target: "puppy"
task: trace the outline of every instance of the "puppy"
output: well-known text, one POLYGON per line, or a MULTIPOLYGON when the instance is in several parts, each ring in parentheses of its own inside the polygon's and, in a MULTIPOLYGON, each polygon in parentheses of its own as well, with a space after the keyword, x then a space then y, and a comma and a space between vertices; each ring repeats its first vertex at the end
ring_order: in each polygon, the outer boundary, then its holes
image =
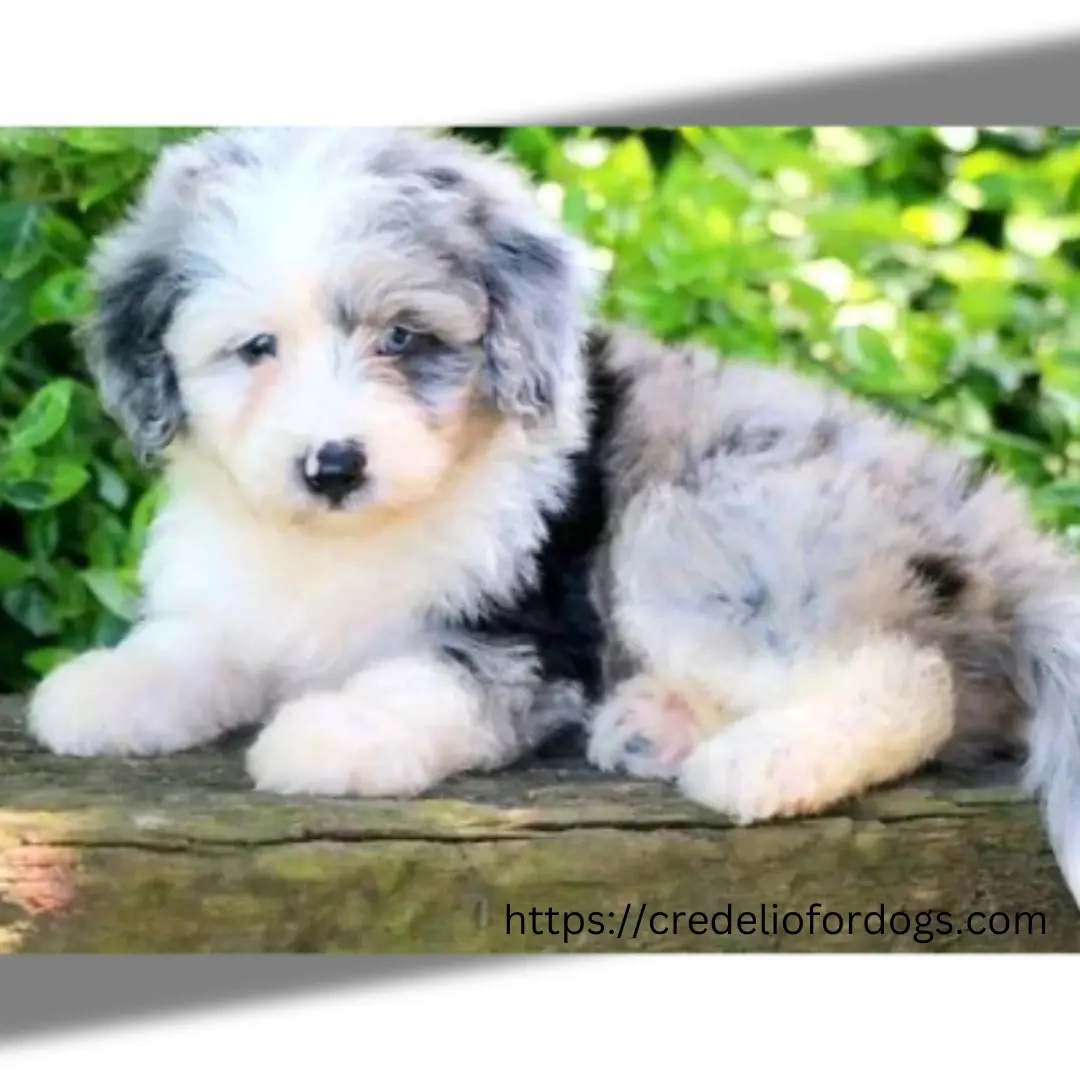
POLYGON ((100 243, 90 267, 96 308, 82 335, 102 399, 142 453, 165 461, 165 507, 151 529, 142 569, 143 611, 135 629, 117 649, 91 651, 51 674, 30 701, 29 728, 48 747, 65 754, 165 754, 211 741, 230 728, 267 720, 246 761, 257 788, 282 793, 413 795, 457 771, 504 766, 585 714, 596 630, 585 583, 595 504, 584 456, 589 443, 588 387, 580 350, 593 284, 584 249, 548 219, 515 169, 456 142, 384 130, 259 129, 206 135, 164 154, 131 216, 100 243))
POLYGON ((143 617, 119 648, 93 651, 54 671, 31 698, 30 731, 58 754, 164 754, 211 741, 230 728, 262 722, 246 761, 256 788, 280 793, 414 796, 456 773, 508 766, 566 726, 586 725, 588 758, 597 768, 674 781, 689 798, 745 822, 812 813, 936 760, 1028 747, 1025 786, 1040 798, 1058 860, 1080 897, 1080 587, 1073 556, 1030 523, 1022 497, 999 476, 979 476, 955 453, 832 388, 776 368, 725 362, 703 348, 667 348, 633 331, 591 326, 594 281, 585 249, 538 209, 526 180, 505 162, 444 138, 384 130, 273 129, 210 134, 164 155, 131 217, 99 245, 91 269, 97 305, 84 342, 103 401, 144 455, 164 458, 167 498, 143 558, 143 617))

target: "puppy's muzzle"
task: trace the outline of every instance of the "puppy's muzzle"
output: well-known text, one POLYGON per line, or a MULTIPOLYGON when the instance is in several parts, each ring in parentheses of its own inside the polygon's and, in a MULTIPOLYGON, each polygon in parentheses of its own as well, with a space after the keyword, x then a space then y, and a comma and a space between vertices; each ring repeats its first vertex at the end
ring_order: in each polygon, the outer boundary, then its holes
POLYGON ((327 442, 307 454, 301 462, 301 471, 305 485, 314 494, 326 500, 333 506, 337 506, 366 482, 367 460, 363 448, 353 440, 327 442))

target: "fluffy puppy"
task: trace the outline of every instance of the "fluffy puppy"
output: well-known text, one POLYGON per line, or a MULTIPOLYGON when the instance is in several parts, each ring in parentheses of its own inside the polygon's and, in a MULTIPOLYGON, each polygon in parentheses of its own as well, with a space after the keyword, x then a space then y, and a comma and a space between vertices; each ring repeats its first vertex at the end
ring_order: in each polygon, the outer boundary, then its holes
POLYGON ((595 511, 580 459, 589 441, 586 377, 579 350, 592 287, 585 249, 563 233, 538 206, 527 183, 508 165, 453 141, 379 129, 258 129, 210 134, 165 153, 128 220, 101 242, 90 266, 96 306, 83 338, 102 399, 142 453, 165 460, 166 502, 151 530, 142 570, 144 609, 134 632, 116 649, 91 651, 51 674, 30 700, 29 729, 56 752, 80 755, 169 753, 210 741, 232 727, 267 721, 246 760, 257 787, 278 793, 414 795, 455 772, 505 765, 584 712, 592 649, 565 646, 596 634, 585 604, 585 544, 576 520, 595 511))
POLYGON ((688 797, 746 822, 819 811, 931 761, 1029 746, 1025 783, 1041 799, 1054 847, 1075 895, 1080 891, 1080 586, 1073 555, 1031 525, 1022 497, 1000 477, 978 475, 954 452, 829 387, 775 368, 724 362, 703 348, 667 348, 629 331, 587 330, 593 285, 584 250, 537 209, 526 183, 506 164, 448 140, 384 130, 274 130, 209 135, 164 157, 131 219, 103 242, 93 265, 98 305, 86 342, 104 402, 143 451, 165 456, 168 496, 144 557, 145 615, 124 644, 80 657, 45 679, 30 703, 30 730, 62 753, 165 753, 211 740, 231 727, 264 721, 247 761, 257 787, 283 793, 414 795, 456 772, 505 766, 568 724, 587 723, 589 760, 601 769, 674 780, 688 797))

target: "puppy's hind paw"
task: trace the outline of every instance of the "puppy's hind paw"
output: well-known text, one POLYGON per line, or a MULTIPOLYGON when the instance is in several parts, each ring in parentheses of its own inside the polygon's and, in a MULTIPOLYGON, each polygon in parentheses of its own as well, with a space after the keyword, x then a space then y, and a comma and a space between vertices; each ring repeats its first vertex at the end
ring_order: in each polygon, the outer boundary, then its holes
POLYGON ((799 743, 795 733, 806 730, 812 717, 804 717, 798 710, 755 715, 705 741, 683 762, 678 777, 678 788, 689 800, 723 814, 740 824, 817 814, 849 793, 846 788, 835 784, 833 775, 813 758, 811 748, 799 743), (788 731, 787 724, 799 725, 788 731))
POLYGON ((693 750, 703 735, 699 720, 692 707, 681 694, 665 688, 650 678, 639 677, 621 685, 611 698, 600 707, 591 722, 586 754, 589 763, 605 772, 622 772, 642 778, 674 779, 678 774, 681 763, 693 750))

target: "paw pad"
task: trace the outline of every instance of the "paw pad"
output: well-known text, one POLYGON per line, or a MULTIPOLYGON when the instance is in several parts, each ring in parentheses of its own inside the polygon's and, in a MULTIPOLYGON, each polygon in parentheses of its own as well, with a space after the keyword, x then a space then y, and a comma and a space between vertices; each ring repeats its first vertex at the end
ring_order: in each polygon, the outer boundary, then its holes
POLYGON ((593 721, 587 754, 590 763, 606 772, 622 771, 634 776, 671 779, 675 776, 681 763, 693 750, 700 738, 700 726, 694 710, 682 695, 643 681, 630 683, 621 688, 600 708, 593 721))

